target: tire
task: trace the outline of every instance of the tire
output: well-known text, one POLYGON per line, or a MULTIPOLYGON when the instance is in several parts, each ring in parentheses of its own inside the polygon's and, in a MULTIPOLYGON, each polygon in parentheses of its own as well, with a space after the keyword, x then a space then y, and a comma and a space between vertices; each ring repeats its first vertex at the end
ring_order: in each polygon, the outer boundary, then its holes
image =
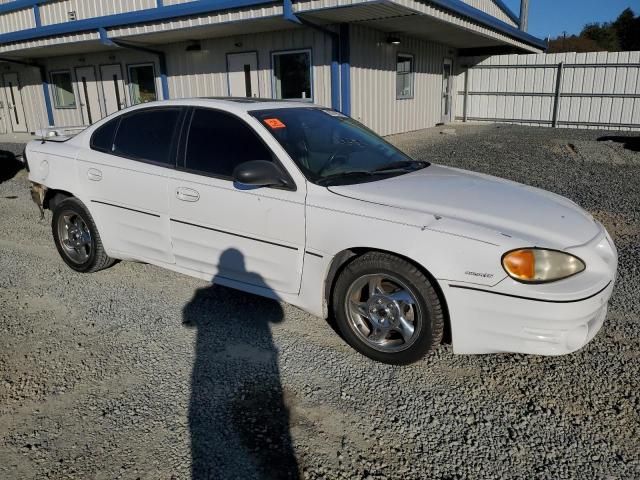
POLYGON ((438 296, 430 281, 422 272, 409 262, 393 255, 379 252, 370 252, 354 259, 346 265, 338 276, 333 289, 332 305, 337 325, 346 342, 359 352, 373 360, 390 364, 405 365, 419 360, 442 342, 444 328, 444 318, 443 309, 438 296))
POLYGON ((95 222, 82 202, 75 197, 69 197, 56 203, 53 210, 52 223, 52 231, 55 244, 58 251, 64 262, 72 269, 84 273, 92 273, 109 267, 116 262, 105 253, 95 222))

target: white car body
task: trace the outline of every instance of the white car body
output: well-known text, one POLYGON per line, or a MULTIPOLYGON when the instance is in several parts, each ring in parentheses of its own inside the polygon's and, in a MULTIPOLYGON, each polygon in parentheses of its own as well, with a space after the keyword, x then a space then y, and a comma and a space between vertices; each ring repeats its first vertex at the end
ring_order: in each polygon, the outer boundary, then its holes
POLYGON ((407 258, 429 272, 444 300, 448 314, 454 352, 467 354, 509 352, 553 355, 574 352, 591 340, 602 326, 616 277, 617 251, 604 227, 570 200, 545 191, 493 177, 437 165, 388 179, 352 185, 323 187, 308 181, 287 153, 250 111, 274 108, 305 108, 310 104, 274 102, 251 103, 227 100, 195 99, 144 104, 129 110, 171 105, 222 109, 245 120, 271 149, 297 185, 295 191, 270 188, 242 189, 227 179, 214 178, 140 162, 92 150, 89 144, 92 132, 113 117, 105 119, 63 143, 32 141, 26 149, 31 181, 52 190, 66 191, 82 201, 94 219, 109 257, 141 261, 259 295, 280 299, 321 317, 327 316, 327 279, 332 277, 332 265, 345 259, 350 251, 379 250, 407 258), (502 267, 501 258, 506 251, 533 246, 565 251, 581 258, 587 269, 569 278, 545 284, 525 284, 511 279, 502 267), (247 275, 228 270, 220 262, 221 253, 233 248, 243 255, 247 275))

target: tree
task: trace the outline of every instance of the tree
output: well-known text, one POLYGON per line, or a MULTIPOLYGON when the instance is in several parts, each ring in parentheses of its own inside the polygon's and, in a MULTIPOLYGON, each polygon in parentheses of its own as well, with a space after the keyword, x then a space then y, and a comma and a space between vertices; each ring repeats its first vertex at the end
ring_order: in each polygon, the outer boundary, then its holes
POLYGON ((610 51, 621 51, 640 50, 640 16, 636 16, 632 9, 626 8, 614 22, 592 23, 585 25, 580 34, 568 37, 560 36, 549 41, 548 53, 573 52, 610 51))
POLYGON ((573 35, 569 37, 559 37, 549 41, 548 53, 577 52, 592 52, 601 50, 596 42, 588 38, 581 37, 576 35, 573 35))
POLYGON ((620 49, 624 51, 636 50, 640 50, 640 16, 635 16, 633 11, 629 8, 626 8, 620 15, 612 25, 612 26, 616 33, 619 43, 620 49))
POLYGON ((600 24, 596 23, 586 24, 579 36, 585 38, 592 40, 599 46, 601 50, 610 51, 617 51, 620 47, 616 32, 610 23, 604 23, 600 24))

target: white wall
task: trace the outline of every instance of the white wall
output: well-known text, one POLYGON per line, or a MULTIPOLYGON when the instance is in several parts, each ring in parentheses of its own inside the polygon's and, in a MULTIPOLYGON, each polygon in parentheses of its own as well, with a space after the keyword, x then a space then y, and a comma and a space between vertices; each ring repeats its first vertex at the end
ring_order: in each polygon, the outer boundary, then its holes
POLYGON ((443 62, 444 58, 452 58, 455 66, 457 53, 455 49, 441 44, 400 36, 402 43, 398 46, 391 45, 386 42, 388 34, 376 30, 353 26, 351 32, 351 115, 381 135, 386 135, 432 127, 441 121, 442 78, 443 62), (413 53, 415 66, 414 95, 413 99, 396 99, 396 58, 398 53, 413 53))
POLYGON ((313 86, 314 102, 326 106, 331 106, 330 64, 331 60, 331 40, 326 34, 310 29, 293 29, 281 31, 204 40, 201 42, 202 52, 185 52, 187 43, 178 43, 166 48, 169 74, 169 86, 171 98, 181 98, 201 96, 227 96, 228 92, 226 57, 227 53, 233 53, 253 51, 257 52, 258 62, 259 92, 261 97, 272 98, 272 61, 271 54, 275 51, 297 49, 311 49, 313 68, 313 86))
POLYGON ((42 25, 46 25, 69 22, 69 12, 74 11, 78 20, 134 11, 153 8, 157 6, 156 0, 61 0, 40 5, 40 13, 42 25))
MULTIPOLYGON (((258 55, 258 70, 260 97, 272 98, 271 54, 275 51, 295 49, 311 49, 312 58, 313 92, 315 103, 331 107, 330 65, 331 61, 331 40, 327 35, 310 29, 293 29, 274 32, 201 40, 202 51, 187 52, 188 41, 155 48, 166 52, 170 98, 180 98, 228 95, 226 55, 230 53, 256 51, 258 55)), ((44 62, 48 78, 51 71, 70 70, 74 82, 76 108, 53 108, 55 125, 61 127, 81 126, 87 122, 83 121, 75 69, 81 67, 93 67, 98 81, 100 80, 100 65, 120 64, 126 86, 126 104, 132 105, 128 85, 127 65, 141 63, 152 63, 155 69, 158 98, 162 98, 158 55, 121 48, 103 52, 50 58, 44 62)), ((103 94, 100 81, 98 83, 99 101, 105 111, 103 94)))
POLYGON ((491 0, 461 0, 465 3, 477 9, 489 14, 510 25, 516 27, 517 23, 512 20, 496 3, 491 0))
MULTIPOLYGON (((94 67, 96 79, 100 81, 100 65, 120 64, 125 84, 128 83, 128 77, 127 66, 132 64, 145 63, 153 63, 156 75, 156 89, 159 99, 163 98, 162 93, 159 72, 158 56, 152 54, 125 49, 119 49, 100 53, 82 54, 59 57, 53 57, 43 62, 46 67, 48 80, 50 80, 50 72, 63 70, 71 72, 74 83, 74 90, 76 101, 76 108, 55 108, 52 92, 51 95, 55 125, 59 127, 73 127, 85 125, 82 114, 76 74, 76 67, 94 67)), ((104 113, 104 98, 101 83, 98 83, 98 91, 99 101, 104 113)), ((125 89, 126 105, 132 105, 127 85, 125 89)))
POLYGON ((35 28, 35 17, 33 12, 33 8, 27 8, 9 12, 0 15, 0 33, 8 33, 31 28, 35 28))
POLYGON ((12 128, 9 117, 11 113, 7 108, 8 102, 6 96, 6 88, 4 88, 3 77, 4 73, 16 73, 18 76, 20 94, 25 114, 25 120, 29 131, 32 132, 39 128, 48 126, 48 122, 46 113, 43 90, 41 80, 40 72, 38 68, 7 63, 3 63, 0 69, 0 100, 2 103, 2 108, 0 108, 0 131, 8 132, 12 132, 12 128))
MULTIPOLYGON (((470 65, 468 72, 468 87, 467 116, 469 120, 500 121, 523 124, 548 126, 552 124, 559 62, 564 62, 557 119, 559 127, 604 129, 640 130, 640 52, 592 52, 531 55, 509 55, 486 58, 460 58, 460 65, 470 65)), ((458 119, 462 119, 464 107, 465 74, 463 70, 457 77, 458 102, 457 110, 458 119)))

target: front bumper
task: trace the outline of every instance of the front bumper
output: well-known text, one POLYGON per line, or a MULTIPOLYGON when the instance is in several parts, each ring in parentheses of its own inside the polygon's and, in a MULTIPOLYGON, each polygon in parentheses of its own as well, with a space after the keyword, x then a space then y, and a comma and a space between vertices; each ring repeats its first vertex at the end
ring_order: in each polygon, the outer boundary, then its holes
POLYGON ((472 290, 447 286, 445 292, 452 321, 452 336, 454 353, 462 354, 474 354, 504 352, 513 352, 544 355, 561 355, 577 351, 592 340, 602 326, 607 312, 607 304, 613 290, 613 280, 602 291, 587 299, 562 303, 523 299, 494 294, 479 290, 472 290))
POLYGON ((586 260, 587 268, 583 273, 562 281, 541 285, 523 285, 509 279, 492 288, 458 284, 449 282, 442 286, 448 306, 451 322, 453 348, 455 353, 468 354, 507 352, 547 355, 562 355, 578 350, 591 341, 603 325, 607 312, 607 304, 612 294, 617 273, 617 250, 603 227, 601 233, 589 243, 566 250, 586 260))

